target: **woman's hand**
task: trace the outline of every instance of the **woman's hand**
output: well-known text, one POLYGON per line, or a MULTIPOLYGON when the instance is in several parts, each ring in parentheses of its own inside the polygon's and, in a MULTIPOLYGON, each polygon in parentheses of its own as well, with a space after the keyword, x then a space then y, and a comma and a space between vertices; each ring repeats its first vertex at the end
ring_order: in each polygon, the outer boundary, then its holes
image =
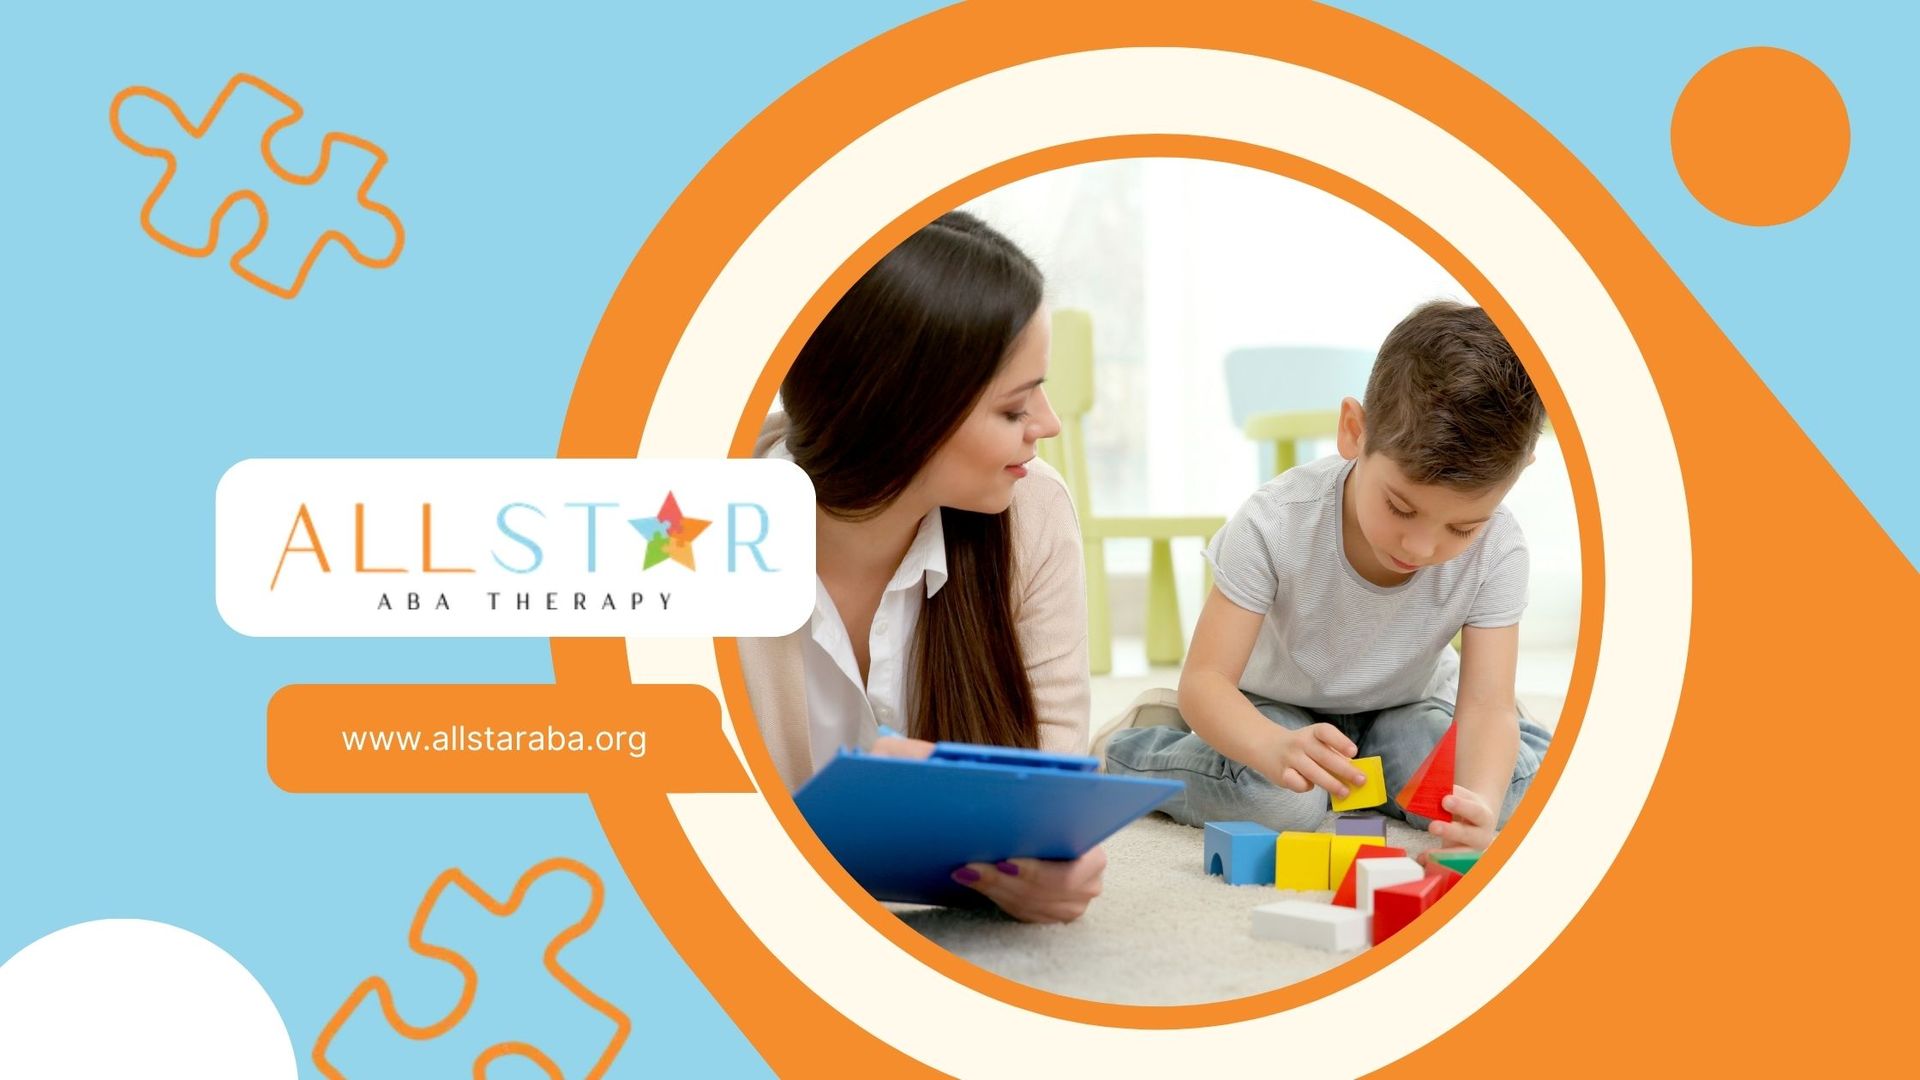
MULTIPOLYGON (((985 896, 1013 918, 1026 922, 1069 922, 1081 916, 1093 899, 1100 894, 1107 860, 1103 850, 1097 846, 1078 859, 1070 861, 1017 858, 994 863, 973 863, 954 871, 952 878, 985 896)), ((870 748, 872 754, 902 758, 927 758, 934 750, 934 744, 924 740, 890 736, 877 739, 870 748)))
POLYGON ((1078 859, 1065 861, 1017 858, 994 863, 971 863, 953 872, 952 879, 984 895, 1008 915, 1023 922, 1064 923, 1079 918, 1102 889, 1102 877, 1108 861, 1102 848, 1096 846, 1078 859))
MULTIPOLYGON (((1079 917, 1101 890, 1106 858, 1103 850, 1097 846, 1078 859, 1070 861, 1017 858, 994 863, 972 863, 953 872, 952 879, 981 893, 1012 917, 1025 922, 1069 922, 1079 917)), ((924 759, 934 753, 934 744, 924 740, 892 736, 877 738, 868 752, 881 756, 924 759)))
POLYGON ((1427 830, 1449 846, 1484 851, 1496 834, 1497 814, 1477 793, 1463 786, 1456 785, 1452 794, 1442 798, 1442 807, 1455 819, 1451 822, 1431 821, 1427 830))
POLYGON ((868 752, 880 756, 915 759, 924 759, 930 757, 935 748, 935 744, 929 741, 899 736, 885 736, 875 740, 868 752))

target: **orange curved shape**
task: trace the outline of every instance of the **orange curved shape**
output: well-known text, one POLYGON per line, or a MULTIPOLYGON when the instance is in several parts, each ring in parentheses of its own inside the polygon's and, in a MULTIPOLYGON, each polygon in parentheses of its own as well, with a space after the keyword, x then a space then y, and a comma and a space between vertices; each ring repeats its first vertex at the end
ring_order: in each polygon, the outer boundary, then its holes
MULTIPOLYGON (((1486 869, 1436 903, 1434 916, 1330 970, 1273 990, 1229 1000, 1179 1005, 1121 1005, 1054 994, 979 968, 909 928, 848 875, 813 833, 777 774, 757 726, 744 722, 752 716, 738 650, 731 639, 716 641, 717 668, 742 751, 770 806, 804 856, 839 897, 898 948, 955 981, 1032 1012, 1087 1024, 1164 1029, 1213 1025, 1277 1013, 1353 984, 1397 960, 1474 896, 1525 836, 1558 782, 1568 749, 1578 737, 1592 688, 1594 665, 1602 635, 1606 569, 1602 531, 1584 442, 1557 379, 1519 314, 1478 268, 1430 226, 1378 192, 1324 166, 1272 148, 1197 135, 1141 134, 1108 136, 1066 143, 1003 161, 934 192, 867 241, 815 293, 769 359, 734 434, 732 456, 748 457, 785 371, 824 315, 857 278, 908 235, 941 213, 1025 177, 1066 167, 1123 158, 1158 157, 1218 161, 1274 173, 1320 189, 1370 214, 1402 235, 1449 272, 1496 319, 1535 381, 1563 449, 1579 521, 1582 589, 1579 648, 1555 738, 1529 793, 1481 862, 1486 869)), ((632 825, 600 810, 617 855, 623 850, 619 831, 632 825)), ((632 803, 631 793, 594 792, 595 805, 632 803)))
POLYGON ((486 1080, 487 1067, 494 1061, 506 1057, 521 1057, 533 1062, 552 1080, 564 1080, 564 1073, 555 1062, 543 1052, 529 1044, 518 1042, 503 1042, 490 1047, 475 1059, 472 1073, 474 1080, 486 1080))
POLYGON ((300 121, 305 109, 294 99, 257 76, 241 73, 229 80, 198 125, 191 122, 173 99, 161 91, 142 86, 126 87, 110 103, 110 125, 117 140, 137 153, 165 161, 165 171, 141 207, 141 226, 150 238, 177 253, 197 258, 211 254, 218 246, 222 219, 229 209, 243 199, 253 204, 261 220, 255 235, 230 258, 229 267, 244 280, 280 298, 291 299, 301 292, 310 270, 328 242, 337 242, 359 265, 378 270, 395 264, 404 246, 404 228, 396 213, 367 194, 389 159, 383 149, 367 140, 340 132, 328 132, 322 139, 318 163, 311 173, 301 174, 282 168, 271 151, 274 135, 300 121), (261 138, 261 155, 268 168, 283 182, 305 186, 317 183, 328 170, 333 144, 342 142, 370 153, 375 161, 355 194, 360 206, 383 217, 395 231, 392 252, 378 259, 367 256, 340 230, 325 230, 310 248, 291 286, 283 288, 249 271, 242 263, 263 241, 270 225, 266 201, 252 189, 239 189, 228 195, 211 216, 208 237, 203 244, 193 245, 174 240, 152 224, 152 211, 171 184, 178 167, 175 155, 164 148, 145 145, 126 133, 120 122, 120 109, 130 97, 143 97, 165 106, 181 129, 196 141, 207 133, 233 93, 243 84, 261 90, 291 111, 265 129, 261 138))
MULTIPOLYGON (((1467 144, 1526 191, 1588 260, 1634 333, 1669 417, 1685 483, 1694 557, 1694 633, 1677 720, 1641 819, 1582 912, 1509 989, 1386 1072, 1427 1076, 1484 1071, 1489 1063, 1536 1059, 1572 1076, 1644 1069, 1652 1046, 1668 1068, 1834 1070, 1901 1053, 1900 974, 1918 962, 1912 935, 1892 936, 1869 949, 1804 949, 1797 992, 1784 993, 1766 943, 1778 933, 1779 909, 1717 877, 1697 845, 1699 823, 1725 812, 1747 776, 1795 780, 1821 767, 1790 755, 1787 720, 1891 716, 1885 674, 1910 667, 1910 610, 1920 603, 1920 579, 1606 189, 1552 135, 1506 98, 1444 57, 1356 16, 1313 4, 1277 3, 1256 8, 1068 4, 1046 7, 990 1, 941 9, 854 49, 780 98, 722 148, 668 210, 626 272, 589 347, 564 420, 560 456, 632 456, 672 349, 708 287, 742 242, 788 192, 842 147, 905 108, 970 79, 1050 55, 1133 46, 1191 47, 1260 55, 1322 71, 1409 107, 1467 144), (1793 557, 1753 538, 1762 510, 1790 500, 1795 518, 1821 523, 1793 557), (1707 919, 1688 918, 1683 898, 1729 890, 1707 919), (1771 665, 1757 688, 1754 660, 1777 652, 1788 639, 1796 662, 1771 665), (1589 1039, 1596 1010, 1632 1039, 1589 1039), (1834 987, 1882 988, 1878 994, 1824 992, 1834 987), (1768 447, 1765 469, 1754 467, 1753 446, 1768 447), (1864 669, 1880 679, 1834 678, 1864 669)), ((759 941, 708 875, 663 796, 604 789, 591 797, 614 849, 665 935, 780 1075, 910 1075, 931 1071, 838 1012, 759 941)), ((918 957, 973 988, 1034 1011, 1112 1027, 1169 1028, 1221 1023, 1288 1008, 1369 975, 1416 943, 1406 935, 1295 988, 1234 1002, 1156 1010, 1071 1002, 999 982, 956 960, 918 957)), ((1775 847, 1823 852, 1825 865, 1850 864, 1873 853, 1876 833, 1832 829, 1828 815, 1782 812, 1764 823, 1775 847)), ((623 642, 553 639, 556 683, 612 685, 631 681, 623 642)), ((757 408, 839 287, 911 225, 904 221, 869 245, 809 305, 775 353, 753 401, 757 408)), ((722 642, 718 659, 742 746, 759 777, 770 776, 744 697, 736 651, 722 642)), ((1581 650, 1567 716, 1579 720, 1596 663, 1598 606, 1583 604, 1581 650)), ((1894 722, 1870 729, 1877 762, 1920 759, 1920 729, 1894 722)), ((1898 783, 1850 790, 1857 814, 1892 815, 1903 810, 1898 783)), ((1484 879, 1513 847, 1504 837, 1476 873, 1484 879)), ((1582 539, 1599 532, 1591 499, 1581 499, 1582 539)), ((1472 875, 1442 903, 1454 911, 1476 891, 1472 875)), ((1566 752, 1558 748, 1535 786, 1556 779, 1566 752)), ((1543 804, 1531 797, 1515 818, 1522 830, 1543 804)), ((832 885, 843 873, 814 861, 832 885)), ((796 831, 803 853, 818 842, 796 831)), ((771 793, 776 814, 791 802, 771 793)))
MULTIPOLYGON (((427 919, 447 887, 455 885, 495 916, 509 916, 519 908, 532 884, 551 872, 565 871, 585 880, 592 893, 586 912, 551 940, 542 955, 547 972, 580 1000, 615 1023, 617 1031, 588 1074, 589 1080, 603 1076, 631 1032, 631 1020, 620 1010, 585 987, 559 963, 559 951, 584 933, 596 922, 604 900, 604 886, 598 874, 583 863, 560 856, 543 861, 522 874, 506 901, 497 901, 457 868, 449 868, 434 880, 417 910, 408 933, 408 946, 418 954, 446 962, 462 974, 462 991, 453 1009, 442 1019, 422 1026, 409 1023, 399 1013, 387 982, 375 975, 360 983, 325 1025, 316 1040, 311 1056, 316 1066, 329 1080, 347 1080, 326 1057, 326 1051, 342 1026, 369 994, 377 997, 385 1021, 395 1032, 415 1040, 438 1038, 457 1026, 471 1009, 479 979, 470 961, 454 950, 427 942, 422 937, 427 919)), ((483 1078, 486 1064, 502 1056, 528 1057, 554 1078, 562 1075, 549 1056, 526 1043, 504 1042, 491 1046, 475 1060, 474 1076, 483 1078)))

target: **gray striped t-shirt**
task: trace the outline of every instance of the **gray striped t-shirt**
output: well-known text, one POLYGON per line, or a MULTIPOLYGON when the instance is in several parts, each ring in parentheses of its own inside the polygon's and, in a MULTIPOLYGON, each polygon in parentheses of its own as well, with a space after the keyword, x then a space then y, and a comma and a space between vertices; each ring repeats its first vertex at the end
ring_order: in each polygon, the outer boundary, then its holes
POLYGON ((1211 541, 1206 552, 1219 590, 1237 606, 1266 615, 1238 687, 1273 700, 1333 713, 1365 712, 1438 696, 1452 702, 1458 683, 1458 659, 1448 644, 1464 626, 1499 627, 1517 623, 1527 603, 1529 560, 1524 537, 1515 517, 1503 504, 1463 553, 1444 563, 1420 568, 1398 586, 1378 586, 1364 579, 1344 556, 1342 492, 1352 463, 1335 455, 1292 469, 1260 487, 1211 541))

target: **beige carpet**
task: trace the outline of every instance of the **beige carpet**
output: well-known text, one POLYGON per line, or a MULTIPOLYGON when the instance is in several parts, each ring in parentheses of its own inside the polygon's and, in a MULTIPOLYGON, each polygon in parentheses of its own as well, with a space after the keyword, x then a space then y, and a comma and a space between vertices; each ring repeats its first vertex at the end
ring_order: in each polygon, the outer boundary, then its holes
MULTIPOLYGON (((1202 831, 1154 814, 1127 827, 1104 844, 1110 861, 1102 896, 1074 924, 1037 926, 1017 923, 996 912, 889 905, 907 924, 955 954, 987 970, 1037 988, 1075 997, 1122 1004, 1191 1004, 1237 998, 1285 986, 1339 964, 1357 953, 1333 953, 1251 937, 1251 909, 1284 898, 1328 900, 1331 892, 1281 892, 1270 886, 1230 886, 1201 872, 1202 831)), ((1434 838, 1389 819, 1388 843, 1415 855, 1438 845, 1434 838)), ((1331 815, 1321 831, 1331 831, 1331 815)))

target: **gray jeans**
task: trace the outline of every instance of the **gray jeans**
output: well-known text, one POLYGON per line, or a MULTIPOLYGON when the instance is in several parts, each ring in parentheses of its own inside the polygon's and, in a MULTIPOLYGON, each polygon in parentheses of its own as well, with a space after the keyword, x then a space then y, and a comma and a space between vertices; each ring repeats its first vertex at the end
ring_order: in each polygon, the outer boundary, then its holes
MULTIPOLYGON (((1209 821, 1254 821, 1276 830, 1318 830, 1329 809, 1329 794, 1318 786, 1302 794, 1277 785, 1256 770, 1223 755, 1185 727, 1152 726, 1117 730, 1106 745, 1108 773, 1183 780, 1186 789, 1158 809, 1184 824, 1198 827, 1209 821)), ((1337 728, 1358 746, 1358 757, 1381 756, 1389 801, 1378 810, 1424 830, 1429 819, 1407 813, 1390 798, 1404 786, 1453 723, 1453 703, 1438 698, 1382 710, 1355 714, 1329 714, 1248 695, 1249 700, 1267 719, 1296 731, 1322 721, 1337 728)), ((1517 718, 1520 736, 1513 776, 1499 812, 1499 824, 1504 825, 1532 781, 1552 734, 1522 716, 1517 718)))

